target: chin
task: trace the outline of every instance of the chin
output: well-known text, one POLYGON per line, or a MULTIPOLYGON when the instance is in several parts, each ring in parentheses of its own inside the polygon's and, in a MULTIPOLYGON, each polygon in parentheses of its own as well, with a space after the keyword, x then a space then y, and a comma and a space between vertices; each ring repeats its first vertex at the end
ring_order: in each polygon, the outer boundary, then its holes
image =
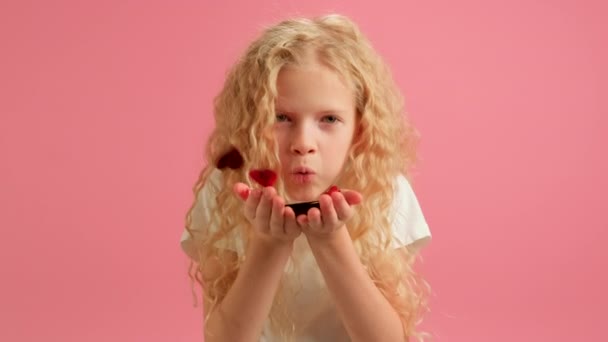
POLYGON ((289 192, 289 194, 290 202, 297 203, 297 202, 301 202, 316 201, 320 195, 316 190, 310 189, 300 189, 296 190, 293 190, 289 192))

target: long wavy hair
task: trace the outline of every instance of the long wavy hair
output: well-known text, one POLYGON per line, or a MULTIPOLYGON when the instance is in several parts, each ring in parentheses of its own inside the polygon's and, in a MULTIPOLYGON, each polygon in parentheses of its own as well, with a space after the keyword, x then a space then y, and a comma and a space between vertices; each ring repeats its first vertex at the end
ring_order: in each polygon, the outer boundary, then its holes
MULTIPOLYGON (((235 258, 214 248, 214 244, 221 240, 236 249, 237 239, 247 248, 249 225, 242 213, 242 202, 231 192, 234 182, 248 182, 247 171, 253 168, 280 169, 277 147, 271 131, 275 120, 276 81, 279 72, 284 65, 298 65, 312 50, 319 60, 349 81, 355 95, 359 126, 341 175, 336 183, 342 188, 355 189, 363 194, 364 201, 357 208, 357 214, 346 225, 360 258, 370 277, 401 317, 405 334, 421 340, 428 334, 418 331, 417 327, 428 308, 429 286, 414 269, 415 256, 404 249, 391 248, 391 225, 389 214, 393 197, 396 175, 403 174, 410 182, 412 170, 417 160, 416 152, 419 135, 404 111, 403 99, 386 64, 353 22, 342 15, 327 15, 316 18, 298 18, 283 21, 264 30, 229 71, 223 88, 214 101, 215 128, 208 140, 205 153, 206 163, 193 189, 195 201, 186 216, 186 230, 196 230, 200 238, 195 241, 198 260, 192 262, 189 272, 193 285, 201 285, 204 301, 211 304, 205 308, 205 322, 232 285, 243 259, 242 254, 235 258), (217 195, 212 219, 217 228, 211 231, 203 227, 194 227, 191 216, 203 185, 212 186, 207 182, 218 159, 232 148, 236 148, 244 157, 243 168, 222 170, 222 182, 213 190, 217 195), (203 275, 205 264, 211 257, 223 265, 219 276, 207 280, 203 275)), ((290 340, 297 322, 292 321, 283 303, 289 292, 284 278, 276 295, 269 318, 272 327, 285 341, 290 340)), ((284 188, 280 179, 276 186, 281 194, 284 188)))

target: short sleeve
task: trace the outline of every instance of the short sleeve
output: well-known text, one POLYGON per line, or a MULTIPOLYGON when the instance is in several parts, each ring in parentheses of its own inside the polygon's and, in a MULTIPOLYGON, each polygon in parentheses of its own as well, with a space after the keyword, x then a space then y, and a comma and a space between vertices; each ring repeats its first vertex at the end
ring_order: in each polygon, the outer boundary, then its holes
MULTIPOLYGON (((199 192, 195 206, 191 213, 191 229, 192 235, 184 226, 180 240, 180 244, 183 251, 193 260, 198 261, 198 257, 196 254, 196 243, 206 236, 209 236, 218 229, 218 222, 214 220, 212 214, 216 204, 217 189, 221 188, 222 172, 216 168, 209 177, 207 182, 199 192)), ((238 253, 243 252, 242 243, 238 237, 236 228, 225 238, 216 242, 214 246, 220 249, 225 249, 232 250, 238 253)))
POLYGON ((408 245, 420 239, 424 238, 431 237, 431 233, 416 196, 409 182, 403 175, 398 175, 395 186, 395 193, 392 210, 392 227, 393 235, 392 244, 394 248, 397 248, 408 245))

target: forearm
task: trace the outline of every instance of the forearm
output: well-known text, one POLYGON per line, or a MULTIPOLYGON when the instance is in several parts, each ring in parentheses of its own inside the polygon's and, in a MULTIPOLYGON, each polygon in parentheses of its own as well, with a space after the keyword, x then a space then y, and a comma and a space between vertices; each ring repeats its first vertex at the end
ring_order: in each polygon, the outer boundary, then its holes
POLYGON ((373 282, 362 265, 353 245, 347 230, 343 228, 336 232, 332 239, 308 237, 309 244, 325 280, 329 291, 344 325, 352 341, 408 341, 403 331, 401 320, 397 313, 373 282))
POLYGON ((209 342, 220 341, 257 341, 260 335, 269 312, 285 266, 292 250, 292 245, 288 244, 280 246, 271 246, 258 240, 252 241, 245 260, 239 271, 233 284, 222 301, 210 317, 205 328, 205 341, 209 342))

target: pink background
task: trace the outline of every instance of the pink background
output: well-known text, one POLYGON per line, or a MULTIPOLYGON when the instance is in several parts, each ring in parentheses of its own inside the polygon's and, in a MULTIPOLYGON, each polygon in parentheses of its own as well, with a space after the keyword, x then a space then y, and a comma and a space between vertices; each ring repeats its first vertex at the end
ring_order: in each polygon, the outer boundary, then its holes
POLYGON ((352 16, 391 65, 408 102, 408 109, 422 134, 421 156, 415 188, 434 236, 421 265, 435 293, 424 327, 435 334, 437 341, 600 341, 604 338, 608 256, 608 206, 602 195, 607 192, 608 60, 605 1, 373 1, 362 5, 340 1, 227 1, 220 7, 200 1, 100 1, 14 1, 0 3, 0 213, 0 271, 0 341, 201 341, 201 308, 194 309, 186 272, 188 263, 178 246, 184 215, 192 199, 191 188, 202 162, 203 144, 212 126, 211 99, 219 90, 226 70, 262 26, 292 14, 317 14, 334 11, 352 16))

